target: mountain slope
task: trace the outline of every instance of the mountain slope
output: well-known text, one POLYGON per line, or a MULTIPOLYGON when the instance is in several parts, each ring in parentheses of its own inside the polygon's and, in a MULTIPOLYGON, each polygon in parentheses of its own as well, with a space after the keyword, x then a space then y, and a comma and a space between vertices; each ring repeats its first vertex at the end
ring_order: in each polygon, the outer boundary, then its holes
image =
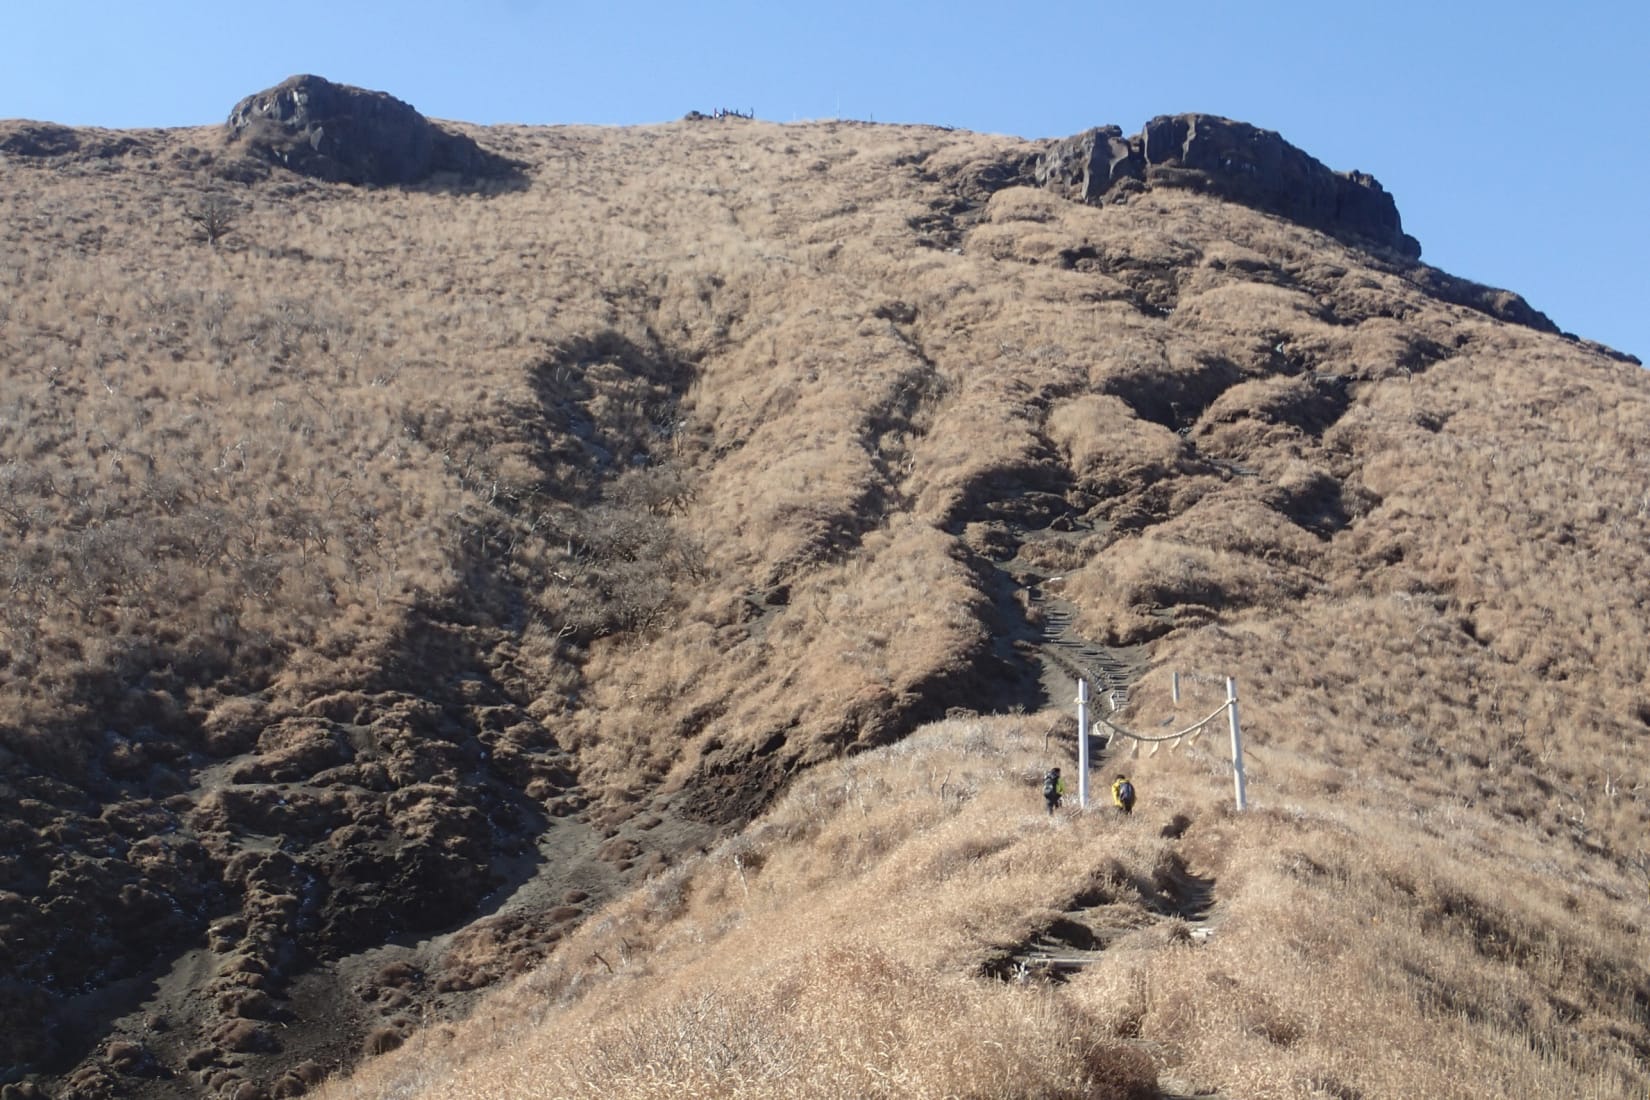
MULTIPOLYGON (((1335 236, 1217 197, 1183 164, 1085 204, 1035 184, 1045 145, 942 130, 840 123, 781 126, 730 117, 635 129, 456 127, 521 174, 375 190, 306 179, 255 161, 218 131, 150 132, 4 146, 4 551, 8 588, 0 693, 7 854, 0 876, 7 1077, 55 1081, 56 1095, 293 1092, 547 957, 606 902, 740 827, 815 765, 889 744, 956 708, 989 714, 1065 705, 1070 675, 1026 648, 1050 593, 1074 608, 1073 631, 1155 670, 1130 692, 1141 721, 1169 718, 1162 669, 1238 677, 1257 758, 1254 798, 1273 824, 1237 825, 1261 883, 1302 849, 1329 880, 1376 900, 1409 882, 1415 933, 1509 964, 1567 1007, 1554 1016, 1589 1053, 1571 1069, 1621 1081, 1645 1058, 1647 981, 1631 913, 1642 896, 1646 508, 1639 469, 1650 393, 1640 369, 1552 331, 1517 297, 1453 280, 1355 232, 1335 236), (1495 892, 1495 869, 1564 890, 1583 919, 1495 892), (1454 900, 1443 887, 1462 836, 1506 850, 1470 861, 1475 884, 1454 900), (1363 865, 1337 835, 1403 827, 1363 865), (214 208, 233 231, 192 239, 214 208)), ((1222 783, 1209 761, 1162 781, 1203 822, 1222 783)), ((1272 886, 1227 901, 1228 920, 1262 921, 1272 886)), ((930 966, 971 982, 985 937, 930 966)), ((1200 1081, 1252 1095, 1296 1078, 1221 1080, 1205 1065, 1200 1081)), ((1048 886, 1010 880, 1014 905, 1053 905, 1048 886)), ((1413 996, 1406 1028, 1439 1008, 1413 996)))
POLYGON ((546 965, 483 1003, 467 1023, 418 1032, 406 1048, 321 1091, 325 1098, 555 1096, 988 1096, 992 1097, 1633 1095, 1643 1087, 1642 1033, 1630 1025, 1640 993, 1618 966, 1637 941, 1642 898, 1612 897, 1599 881, 1554 890, 1554 872, 1583 866, 1476 808, 1419 811, 1320 788, 1321 762, 1270 747, 1249 761, 1259 806, 1233 813, 1215 755, 1194 748, 1130 765, 1142 796, 1134 813, 1044 814, 1037 793, 1046 719, 948 719, 899 744, 809 771, 757 824, 609 908, 570 937, 546 965))

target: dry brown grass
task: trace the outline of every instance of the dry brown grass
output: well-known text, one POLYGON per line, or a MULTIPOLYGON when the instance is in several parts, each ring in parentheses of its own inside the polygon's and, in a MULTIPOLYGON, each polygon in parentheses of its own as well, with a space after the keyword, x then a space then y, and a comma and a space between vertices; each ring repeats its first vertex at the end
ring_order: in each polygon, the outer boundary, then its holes
MULTIPOLYGON (((113 730, 209 747, 216 732, 302 712, 319 698, 384 688, 459 693, 457 670, 416 661, 433 622, 462 638, 547 740, 571 751, 583 793, 616 814, 654 797, 735 822, 789 783, 784 800, 749 832, 618 902, 450 1040, 429 1030, 338 1095, 1125 1095, 1162 1071, 1243 1096, 1641 1095, 1646 1056, 1644 671, 1650 547, 1650 391, 1641 370, 1427 297, 1405 271, 1278 220, 1174 191, 1090 209, 1014 187, 952 217, 969 169, 1027 151, 1023 142, 922 128, 741 123, 610 130, 494 128, 476 135, 531 167, 520 189, 365 191, 280 178, 234 186, 212 175, 217 140, 206 131, 143 135, 146 151, 115 159, 0 163, 0 576, 0 763, 98 783, 113 730), (805 770, 897 736, 951 705, 991 709, 992 552, 1043 522, 1056 509, 1083 535, 1040 552, 1093 637, 1153 641, 1155 665, 1239 677, 1254 745, 1255 815, 1224 814, 1219 761, 1207 756, 1143 764, 1149 812, 1048 822, 1034 806, 1040 725, 947 724, 908 744, 805 770), (978 971, 1093 884, 1142 927, 1070 986, 1000 985, 978 971), (1221 920, 1210 944, 1191 947, 1151 885, 1175 854, 1217 881, 1221 920), (233 233, 197 242, 189 214, 220 192, 239 204, 233 233), (1177 812, 1194 822, 1178 842, 1156 832, 1177 812), (521 1036, 489 1052, 488 1027, 521 1036)), ((1135 693, 1141 722, 1170 718, 1161 675, 1135 693)))
MULTIPOLYGON (((789 579, 841 558, 891 507, 942 384, 883 320, 834 241, 810 257, 779 254, 776 242, 834 219, 853 242, 895 157, 875 145, 815 131, 811 161, 780 128, 754 127, 754 134, 696 133, 698 170, 645 165, 652 133, 500 132, 493 139, 540 162, 544 186, 501 195, 376 192, 300 184, 242 194, 234 234, 215 247, 190 247, 187 216, 210 179, 170 194, 156 185, 214 140, 206 132, 156 136, 156 158, 126 171, 12 166, 31 186, 8 189, 7 361, 14 373, 6 461, 8 615, 4 696, 13 730, 64 719, 124 705, 129 683, 170 667, 167 689, 253 691, 345 679, 403 629, 408 608, 466 598, 470 563, 503 575, 529 599, 533 693, 565 683, 563 667, 606 634, 648 632, 685 612, 726 631, 730 590, 789 579), (856 198, 736 188, 752 171, 808 179, 846 159, 864 167, 856 198), (658 472, 633 491, 635 462, 658 472)), ((846 683, 848 696, 891 675, 879 667, 846 683)))
POLYGON ((405 1054, 381 1060, 322 1094, 329 1098, 520 1095, 1149 1096, 1157 1077, 1245 1096, 1633 1096, 1642 1086, 1643 1032, 1626 1029, 1646 974, 1631 958, 1643 904, 1622 876, 1589 877, 1575 858, 1558 868, 1541 834, 1459 806, 1424 812, 1394 801, 1316 794, 1312 771, 1323 765, 1281 750, 1260 756, 1252 778, 1256 812, 1232 814, 1218 760, 1195 748, 1132 763, 1143 800, 1135 815, 1041 813, 1035 780, 1046 760, 1042 720, 949 721, 889 749, 815 769, 750 829, 594 918, 542 969, 494 997, 467 1024, 421 1035, 405 1054), (1110 947, 1068 985, 984 978, 981 967, 1063 916, 1111 931, 1110 947), (1165 888, 1181 865, 1214 883, 1207 943, 1187 937, 1188 923, 1164 914, 1165 888))

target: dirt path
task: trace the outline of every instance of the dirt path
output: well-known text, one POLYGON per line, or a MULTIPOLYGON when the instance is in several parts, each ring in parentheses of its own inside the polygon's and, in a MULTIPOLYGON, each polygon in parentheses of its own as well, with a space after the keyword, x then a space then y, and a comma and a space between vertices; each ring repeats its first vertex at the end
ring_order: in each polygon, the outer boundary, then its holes
MULTIPOLYGON (((1164 935, 1202 946, 1216 933, 1220 920, 1215 878, 1194 872, 1178 849, 1179 835, 1186 823, 1178 819, 1164 831, 1176 845, 1138 896, 1126 896, 1127 887, 1112 892, 1094 888, 1070 899, 1053 919, 983 967, 984 975, 1006 981, 1062 983, 1103 960, 1109 952, 1131 949, 1161 950, 1164 935)), ((1176 1060, 1171 1052, 1143 1039, 1123 1039, 1147 1052, 1159 1068, 1159 1095, 1169 1100, 1196 1097, 1219 1098, 1221 1094, 1186 1081, 1175 1072, 1176 1060)))
POLYGON ((1080 635, 1078 607, 1063 597, 1064 571, 1050 564, 1062 560, 1079 561, 1091 553, 1104 532, 1083 521, 1065 517, 1059 523, 1037 528, 1009 522, 996 526, 991 536, 999 545, 1014 549, 1011 556, 994 558, 990 586, 998 611, 999 657, 1016 664, 1035 663, 1028 686, 1029 707, 1064 707, 1075 700, 1078 680, 1087 681, 1095 705, 1112 710, 1126 704, 1129 689, 1149 667, 1150 651, 1147 645, 1108 646, 1080 635))
POLYGON ((1090 686, 1090 697, 1099 706, 1117 710, 1126 704, 1130 687, 1145 671, 1149 662, 1148 646, 1108 647, 1081 637, 1073 627, 1078 611, 1073 604, 1050 591, 1050 582, 1043 581, 1028 587, 1033 608, 1040 609, 1041 631, 1035 646, 1037 656, 1044 664, 1043 680, 1046 686, 1052 683, 1068 689, 1067 695, 1074 700, 1077 680, 1086 680, 1090 686))
MULTIPOLYGON (((1064 573, 1044 563, 1088 556, 1098 532, 1086 523, 1068 521, 1036 531, 1010 524, 1004 533, 1018 549, 1012 557, 996 562, 995 599, 1007 626, 1002 644, 1019 660, 1036 662, 1041 705, 1061 709, 1075 702, 1079 679, 1089 683, 1091 705, 1103 714, 1127 705, 1130 689, 1149 668, 1150 646, 1109 647, 1079 633, 1079 608, 1061 595, 1064 573)), ((1175 846, 1141 897, 1113 897, 1094 889, 1071 898, 1057 916, 983 967, 983 974, 1007 981, 1065 982, 1111 952, 1165 934, 1181 936, 1194 945, 1207 942, 1220 922, 1215 879, 1196 871, 1177 848, 1191 822, 1178 816, 1162 832, 1175 846)), ((1220 1094, 1179 1078, 1172 1059, 1149 1042, 1134 1040, 1160 1068, 1159 1089, 1165 1100, 1220 1100, 1220 1094)), ((1100 750, 1092 757, 1091 770, 1104 775, 1111 752, 1100 750)))

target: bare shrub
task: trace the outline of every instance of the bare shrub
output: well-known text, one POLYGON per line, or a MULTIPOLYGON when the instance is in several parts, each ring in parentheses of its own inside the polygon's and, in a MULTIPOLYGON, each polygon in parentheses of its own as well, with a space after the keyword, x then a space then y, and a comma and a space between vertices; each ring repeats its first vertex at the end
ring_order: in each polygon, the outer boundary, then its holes
POLYGON ((193 227, 193 236, 195 240, 215 246, 234 232, 240 217, 241 207, 232 199, 222 193, 210 193, 185 208, 184 216, 193 227))

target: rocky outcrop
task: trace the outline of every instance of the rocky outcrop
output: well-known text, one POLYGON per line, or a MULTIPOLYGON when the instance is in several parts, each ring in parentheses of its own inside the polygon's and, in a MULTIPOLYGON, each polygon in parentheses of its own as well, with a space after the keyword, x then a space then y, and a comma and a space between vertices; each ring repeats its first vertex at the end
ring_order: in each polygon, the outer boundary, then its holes
POLYGON ((50 123, 19 121, 0 126, 0 153, 30 157, 59 156, 77 152, 81 146, 77 134, 71 128, 50 123))
POLYGON ((54 123, 25 120, 0 122, 0 154, 31 158, 70 157, 87 158, 111 158, 134 152, 147 152, 149 146, 131 134, 95 129, 76 129, 54 123))
POLYGON ((1558 327, 1547 315, 1531 306, 1521 295, 1511 291, 1482 284, 1452 275, 1426 265, 1417 266, 1400 272, 1418 287, 1434 298, 1477 311, 1507 322, 1554 334, 1561 332, 1558 327))
POLYGON ((454 173, 468 178, 509 176, 520 169, 514 162, 487 152, 471 139, 436 126, 408 104, 387 94, 334 83, 314 75, 300 75, 239 101, 226 122, 231 143, 243 143, 252 155, 306 176, 336 182, 372 185, 397 185, 423 182, 438 173, 454 173))
POLYGON ((1145 179, 1143 144, 1140 138, 1126 139, 1118 126, 1103 126, 1053 143, 1037 161, 1033 169, 1035 182, 1039 185, 1059 192, 1069 198, 1092 203, 1104 201, 1119 184, 1132 183, 1137 191, 1145 179))
POLYGON ((1333 171, 1274 132, 1211 115, 1188 114, 1153 118, 1138 135, 1126 139, 1117 126, 1100 127, 1054 143, 1040 157, 1032 173, 1036 183, 1083 202, 1103 202, 1147 187, 1186 187, 1246 205, 1337 236, 1353 238, 1416 260, 1421 251, 1418 241, 1404 233, 1394 200, 1370 174, 1333 171))
MULTIPOLYGON (((569 758, 536 721, 475 680, 465 680, 467 696, 436 701, 399 691, 341 692, 312 699, 301 714, 268 715, 259 703, 218 708, 195 727, 105 734, 94 762, 72 781, 41 774, 0 750, 0 1091, 20 1075, 95 1056, 83 998, 102 990, 109 1006, 133 1007, 125 998, 159 961, 192 957, 191 1011, 171 1005, 152 1010, 177 1016, 152 1054, 169 1073, 240 1065, 244 1073, 273 1073, 300 1060, 299 1040, 281 1026, 292 1019, 295 980, 326 981, 317 969, 402 934, 424 937, 463 920, 499 883, 520 881, 519 865, 551 817, 566 818, 585 808, 569 758)), ((126 1077, 153 1075, 104 1064, 102 1091, 65 1079, 64 1097, 141 1095, 126 1077)), ((512 958, 535 960, 546 952, 554 928, 546 925, 515 935, 512 958)), ((482 983, 468 964, 436 967, 429 977, 465 990, 482 983)), ((193 1086, 179 1084, 166 1095, 194 1095, 193 1086)))

